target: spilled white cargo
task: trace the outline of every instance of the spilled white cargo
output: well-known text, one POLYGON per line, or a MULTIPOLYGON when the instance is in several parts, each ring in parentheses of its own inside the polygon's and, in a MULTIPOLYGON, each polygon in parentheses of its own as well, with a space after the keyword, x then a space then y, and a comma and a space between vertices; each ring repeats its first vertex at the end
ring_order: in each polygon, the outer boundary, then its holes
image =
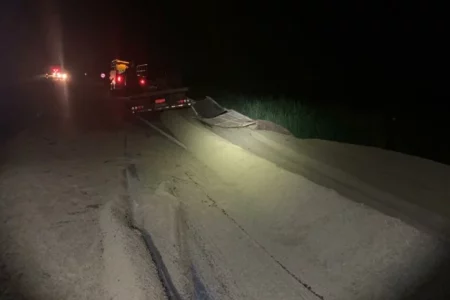
MULTIPOLYGON (((317 184, 297 174, 290 172, 231 143, 215 134, 204 125, 180 112, 168 112, 162 115, 163 124, 190 150, 193 155, 216 173, 225 185, 218 186, 204 178, 202 185, 214 199, 215 205, 234 221, 245 234, 256 244, 298 284, 308 288, 313 296, 326 299, 398 299, 413 292, 416 287, 443 262, 446 250, 445 245, 439 238, 362 204, 349 200, 333 190, 317 184)), ((235 252, 235 256, 247 254, 235 252)))

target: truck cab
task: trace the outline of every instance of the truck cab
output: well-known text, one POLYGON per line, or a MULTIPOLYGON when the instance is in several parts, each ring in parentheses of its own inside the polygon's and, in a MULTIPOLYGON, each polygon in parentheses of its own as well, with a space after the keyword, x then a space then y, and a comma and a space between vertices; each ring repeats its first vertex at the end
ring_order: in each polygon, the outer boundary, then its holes
POLYGON ((136 66, 136 73, 139 79, 147 80, 148 78, 148 65, 146 64, 141 64, 136 66))
POLYGON ((131 62, 116 59, 111 62, 110 79, 112 96, 117 96, 124 101, 124 105, 134 114, 140 113, 182 108, 191 106, 191 101, 186 95, 188 88, 169 88, 166 83, 165 76, 158 77, 155 70, 151 69, 153 77, 150 77, 147 63, 136 65, 131 62))
POLYGON ((148 71, 148 64, 142 64, 136 65, 132 62, 116 59, 111 62, 110 77, 110 90, 118 94, 131 95, 140 93, 151 90, 155 90, 156 88, 154 81, 149 78, 148 71))

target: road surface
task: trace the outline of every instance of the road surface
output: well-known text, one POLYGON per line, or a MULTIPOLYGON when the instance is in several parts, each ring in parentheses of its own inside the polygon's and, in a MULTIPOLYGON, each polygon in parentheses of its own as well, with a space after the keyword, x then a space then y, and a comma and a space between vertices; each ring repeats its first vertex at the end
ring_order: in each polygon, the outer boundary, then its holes
MULTIPOLYGON (((430 274, 442 277, 441 269, 446 266, 446 244, 437 238, 369 208, 356 204, 332 191, 301 178, 289 177, 296 190, 290 190, 289 182, 259 197, 249 194, 256 186, 245 187, 245 182, 252 183, 251 178, 242 178, 242 185, 225 183, 218 174, 187 151, 144 124, 127 117, 119 102, 110 99, 101 87, 81 85, 55 88, 36 85, 20 95, 20 104, 11 109, 18 118, 7 120, 8 127, 3 139, 0 181, 0 299, 146 299, 142 295, 130 297, 145 285, 156 287, 160 283, 138 268, 156 263, 160 276, 167 276, 162 288, 176 295, 171 299, 410 299, 416 291, 423 300, 442 287, 429 280, 430 274), (124 264, 122 258, 113 256, 120 242, 104 221, 103 209, 118 199, 130 201, 134 219, 123 218, 132 241, 125 248, 136 268, 130 268, 124 264), (138 238, 147 247, 144 252, 136 245, 138 238), (299 194, 297 202, 290 193, 299 194)), ((162 127, 157 118, 149 117, 152 123, 162 127)), ((277 176, 292 176, 283 170, 277 176)), ((156 295, 153 299, 164 299, 165 295, 156 295)))
POLYGON ((98 223, 98 209, 111 197, 117 193, 118 179, 117 160, 123 156, 123 141, 120 137, 122 127, 120 117, 113 113, 114 108, 90 90, 81 88, 71 90, 36 84, 24 87, 25 91, 2 94, 2 101, 6 103, 19 93, 21 99, 13 98, 21 104, 10 105, 11 109, 8 115, 18 119, 12 119, 3 135, 7 140, 3 142, 1 177, 1 246, 0 250, 1 264, 1 277, 0 299, 101 299, 104 294, 101 282, 103 265, 101 255, 103 246, 98 223))

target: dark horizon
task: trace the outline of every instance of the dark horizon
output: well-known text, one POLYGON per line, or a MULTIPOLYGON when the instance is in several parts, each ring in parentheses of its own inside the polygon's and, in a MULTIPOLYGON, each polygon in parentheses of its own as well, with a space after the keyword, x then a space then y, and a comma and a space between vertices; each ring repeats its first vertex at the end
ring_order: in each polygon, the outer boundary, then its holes
POLYGON ((296 95, 320 99, 345 99, 378 101, 382 98, 400 102, 412 98, 438 98, 448 96, 443 77, 447 61, 443 38, 445 30, 436 8, 432 9, 430 5, 394 2, 382 4, 366 4, 346 2, 338 5, 327 1, 319 3, 304 3, 295 8, 279 3, 268 6, 251 2, 237 6, 216 4, 205 1, 170 3, 157 2, 149 4, 100 1, 61 3, 49 0, 3 4, 7 12, 2 19, 3 34, 8 46, 3 46, 3 57, 7 72, 3 72, 3 81, 13 78, 21 78, 41 72, 50 64, 61 63, 76 73, 92 72, 96 74, 107 69, 112 58, 123 58, 167 68, 182 75, 188 85, 214 86, 221 88, 279 94, 296 95))

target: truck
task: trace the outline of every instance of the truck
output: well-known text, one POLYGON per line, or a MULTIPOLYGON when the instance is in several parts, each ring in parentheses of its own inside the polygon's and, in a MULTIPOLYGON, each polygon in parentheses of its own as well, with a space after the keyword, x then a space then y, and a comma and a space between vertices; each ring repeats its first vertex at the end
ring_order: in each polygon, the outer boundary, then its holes
POLYGON ((124 102, 125 107, 135 114, 145 112, 159 111, 187 107, 192 106, 192 101, 187 96, 188 88, 184 87, 172 87, 167 84, 167 80, 162 79, 155 74, 151 74, 152 70, 149 70, 148 64, 135 64, 129 61, 116 59, 111 62, 110 79, 110 89, 113 97, 117 98, 124 102))

